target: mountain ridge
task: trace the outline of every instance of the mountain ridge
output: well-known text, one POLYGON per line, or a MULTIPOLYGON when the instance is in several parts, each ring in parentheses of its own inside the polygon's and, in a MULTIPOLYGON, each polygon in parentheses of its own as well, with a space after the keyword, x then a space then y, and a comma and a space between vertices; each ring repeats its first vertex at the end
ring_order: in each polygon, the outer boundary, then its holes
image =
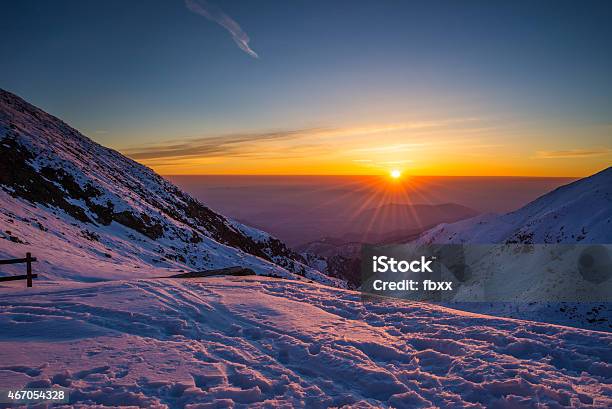
POLYGON ((592 175, 559 187, 541 196, 515 211, 500 215, 492 214, 485 214, 457 222, 441 224, 426 232, 416 240, 421 243, 512 243, 537 244, 570 243, 588 243, 603 244, 612 243, 612 167, 608 167, 592 175))
MULTIPOLYGON (((242 224, 216 213, 150 169, 109 148, 101 146, 60 120, 7 91, 0 89, 0 155, 4 158, 0 165, 0 180, 3 223, 12 227, 0 233, 0 251, 9 254, 17 253, 16 247, 33 237, 32 241, 62 241, 85 254, 83 237, 91 244, 97 242, 107 249, 102 258, 116 258, 140 251, 147 254, 139 261, 154 268, 201 269, 224 267, 239 264, 251 268, 259 273, 294 278, 303 276, 323 282, 341 284, 305 264, 303 257, 292 251, 279 240, 264 232, 242 224), (35 219, 36 231, 15 222, 19 219, 35 219), (50 234, 48 225, 50 219, 55 219, 50 234)), ((34 245, 39 253, 44 250, 39 243, 34 245)), ((100 255, 91 253, 91 257, 100 262, 100 255)), ((104 277, 90 270, 87 275, 104 277)))

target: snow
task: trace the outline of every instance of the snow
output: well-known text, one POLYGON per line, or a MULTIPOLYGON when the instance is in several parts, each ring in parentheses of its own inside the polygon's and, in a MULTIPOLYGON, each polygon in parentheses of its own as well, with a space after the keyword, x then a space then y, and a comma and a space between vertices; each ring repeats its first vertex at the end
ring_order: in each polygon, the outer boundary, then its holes
MULTIPOLYGON (((426 232, 413 243, 422 244, 518 244, 612 244, 612 166, 593 175, 560 187, 513 212, 502 215, 486 214, 449 224, 441 224, 426 232)), ((575 289, 575 297, 587 293, 590 300, 609 301, 612 282, 611 278, 602 283, 589 283, 582 279, 567 254, 571 254, 571 246, 558 246, 565 254, 556 265, 549 263, 555 273, 547 277, 539 277, 535 283, 529 283, 529 291, 519 284, 533 279, 533 271, 526 269, 524 258, 492 258, 497 264, 486 271, 491 274, 491 285, 500 300, 513 300, 515 295, 520 293, 521 302, 499 302, 495 303, 461 302, 449 304, 453 307, 481 313, 540 321, 606 331, 612 331, 612 302, 564 302, 560 295, 555 300, 555 294, 568 288, 575 289)), ((473 289, 480 288, 475 277, 473 289)), ((473 300, 478 300, 477 294, 469 293, 473 300)), ((472 288, 466 284, 464 290, 472 288)))
POLYGON ((536 403, 550 407, 610 407, 612 403, 612 334, 480 315, 426 304, 384 300, 362 301, 358 293, 305 282, 258 277, 248 278, 223 277, 192 280, 146 279, 92 283, 46 281, 27 291, 15 282, 0 288, 0 384, 6 387, 63 386, 71 388, 72 404, 95 405, 131 405, 139 407, 323 407, 347 405, 358 407, 535 407, 536 403))
MULTIPOLYGON (((108 226, 98 226, 90 224, 82 224, 68 218, 63 211, 29 204, 19 199, 12 198, 6 193, 0 190, 0 225, 5 227, 14 237, 18 237, 24 243, 15 243, 8 240, 0 240, 0 258, 23 258, 26 252, 30 252, 40 260, 34 267, 41 279, 52 279, 86 281, 95 281, 139 277, 155 277, 171 275, 171 272, 190 270, 194 267, 171 259, 164 258, 164 249, 168 247, 114 221, 108 226), (87 239, 93 235, 98 239, 87 239)), ((262 273, 275 274, 284 277, 297 277, 284 269, 262 259, 245 254, 234 248, 216 242, 208 237, 202 242, 192 246, 194 264, 201 268, 217 268, 241 265, 262 273), (209 263, 205 258, 212 259, 209 263)))
POLYGON ((560 187, 544 195, 516 211, 502 215, 487 214, 449 224, 441 224, 423 234, 416 242, 422 243, 468 243, 472 244, 481 243, 485 244, 494 243, 583 243, 612 244, 612 166, 601 172, 560 187))

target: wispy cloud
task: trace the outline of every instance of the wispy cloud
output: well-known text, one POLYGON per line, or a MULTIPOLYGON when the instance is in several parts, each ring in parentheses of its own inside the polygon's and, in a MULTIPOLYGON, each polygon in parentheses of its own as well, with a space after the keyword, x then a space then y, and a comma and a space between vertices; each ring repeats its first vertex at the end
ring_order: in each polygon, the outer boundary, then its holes
POLYGON ((544 151, 538 151, 535 158, 546 159, 578 158, 601 156, 609 154, 612 154, 612 148, 595 148, 593 149, 578 149, 566 150, 544 151))
POLYGON ((440 122, 415 122, 378 124, 342 127, 320 127, 214 135, 168 141, 153 145, 145 145, 124 149, 124 153, 136 160, 142 160, 148 163, 161 160, 180 160, 192 158, 247 157, 280 157, 285 158, 289 155, 305 156, 322 153, 326 151, 338 151, 339 144, 344 147, 345 152, 359 154, 356 160, 372 160, 360 154, 381 154, 411 151, 428 145, 432 142, 394 143, 385 143, 383 138, 373 145, 357 148, 345 143, 349 140, 354 141, 375 135, 392 134, 403 131, 411 132, 431 128, 442 128, 448 125, 446 120, 440 122))
POLYGON ((297 138, 305 135, 319 133, 322 129, 301 129, 297 130, 275 131, 268 132, 232 134, 186 139, 177 142, 132 148, 123 151, 129 156, 137 160, 141 159, 178 158, 222 156, 240 156, 246 151, 245 148, 258 143, 277 140, 297 138))
POLYGON ((227 30, 231 35, 238 47, 254 58, 259 58, 258 54, 249 47, 250 38, 242 29, 238 23, 226 14, 217 6, 205 0, 185 0, 186 7, 191 11, 205 17, 210 20, 215 22, 227 30))
POLYGON ((280 151, 284 155, 290 152, 304 152, 316 149, 324 149, 328 141, 340 138, 379 134, 413 128, 415 124, 385 124, 380 125, 349 127, 326 127, 310 128, 216 135, 171 141, 162 144, 140 146, 126 149, 122 151, 133 159, 148 161, 154 159, 170 158, 175 159, 229 156, 234 157, 259 157, 267 153, 280 151), (280 141, 286 141, 282 147, 269 145, 280 141))

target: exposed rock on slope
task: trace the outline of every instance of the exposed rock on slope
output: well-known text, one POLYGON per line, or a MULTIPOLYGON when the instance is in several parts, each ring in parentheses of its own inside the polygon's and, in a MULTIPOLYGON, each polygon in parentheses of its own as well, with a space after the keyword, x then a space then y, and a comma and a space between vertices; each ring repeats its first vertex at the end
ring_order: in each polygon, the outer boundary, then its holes
POLYGON ((22 255, 27 251, 32 251, 51 264, 42 268, 47 275, 59 275, 65 278, 102 279, 133 274, 133 268, 146 267, 151 274, 160 274, 156 269, 202 269, 243 265, 260 273, 287 277, 304 276, 323 282, 332 282, 326 276, 304 264, 301 256, 290 250, 279 240, 263 232, 228 219, 214 212, 148 168, 92 141, 57 118, 33 106, 11 93, 0 90, 0 179, 1 227, 0 252, 4 255, 22 255), (128 268, 125 272, 117 271, 123 264, 128 268))

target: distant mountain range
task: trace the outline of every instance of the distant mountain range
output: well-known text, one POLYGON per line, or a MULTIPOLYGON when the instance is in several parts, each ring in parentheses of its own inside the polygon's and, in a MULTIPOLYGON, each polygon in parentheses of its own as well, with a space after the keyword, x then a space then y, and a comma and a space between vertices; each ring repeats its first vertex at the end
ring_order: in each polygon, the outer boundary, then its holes
POLYGON ((440 223, 462 220, 480 214, 475 210, 455 203, 437 204, 388 204, 355 212, 350 210, 353 205, 348 203, 344 212, 322 206, 318 209, 311 209, 308 214, 295 215, 293 209, 265 212, 241 220, 248 224, 271 231, 277 235, 289 238, 289 243, 299 251, 317 247, 321 244, 335 243, 335 245, 405 241, 413 238, 424 231, 440 223))
POLYGON ((404 242, 412 240, 425 231, 441 223, 467 219, 475 216, 479 212, 464 206, 452 203, 435 205, 419 204, 414 205, 398 204, 389 204, 374 208, 364 210, 355 216, 347 216, 346 223, 350 223, 349 232, 335 236, 324 237, 296 247, 300 251, 309 251, 318 254, 322 254, 334 248, 358 245, 366 243, 383 243, 404 242))
POLYGON ((425 230, 441 223, 447 223, 474 217, 480 213, 476 210, 454 203, 432 205, 428 204, 389 204, 365 210, 358 214, 353 223, 356 230, 360 227, 362 231, 355 231, 344 236, 368 242, 384 242, 403 241, 404 236, 410 236, 416 232, 425 230))
POLYGON ((305 259, 269 234, 227 218, 213 211, 148 168, 94 142, 57 118, 31 105, 12 93, 0 89, 0 258, 24 256, 27 251, 38 257, 37 271, 42 277, 61 279, 88 281, 167 275, 169 271, 212 269, 238 265, 250 268, 259 274, 295 278, 305 277, 320 282, 341 286, 343 282, 328 277, 305 264, 305 259))

